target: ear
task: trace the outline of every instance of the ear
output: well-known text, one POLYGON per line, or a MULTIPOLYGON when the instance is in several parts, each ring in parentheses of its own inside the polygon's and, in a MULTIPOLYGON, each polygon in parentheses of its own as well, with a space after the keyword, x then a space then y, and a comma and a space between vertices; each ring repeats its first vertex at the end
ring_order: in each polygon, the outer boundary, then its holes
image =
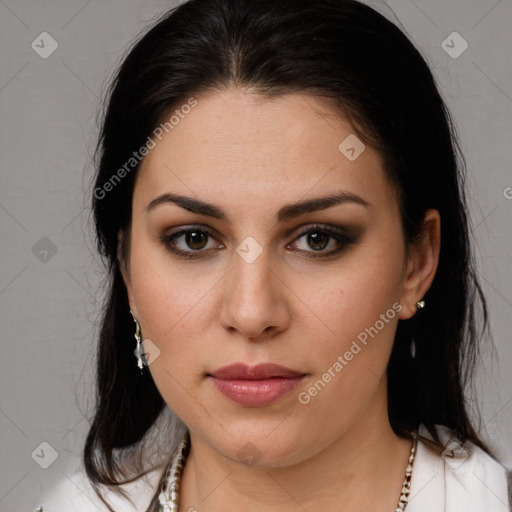
POLYGON ((128 262, 123 255, 122 247, 125 235, 124 231, 121 229, 118 233, 117 258, 122 276, 127 292, 130 308, 136 318, 138 317, 138 314, 133 295, 129 265, 128 262))
POLYGON ((400 302, 402 309, 399 314, 399 319, 408 319, 415 315, 417 310, 416 303, 423 298, 430 287, 432 283, 438 266, 441 240, 441 221, 439 211, 430 208, 425 214, 423 224, 423 231, 419 241, 410 246, 407 261, 405 275, 400 302))

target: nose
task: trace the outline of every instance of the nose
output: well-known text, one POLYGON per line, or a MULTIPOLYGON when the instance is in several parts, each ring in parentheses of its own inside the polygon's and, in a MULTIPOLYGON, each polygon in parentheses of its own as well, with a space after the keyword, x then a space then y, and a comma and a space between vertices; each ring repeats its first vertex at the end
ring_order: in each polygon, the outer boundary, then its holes
POLYGON ((290 323, 290 313, 287 301, 290 291, 284 283, 284 278, 281 267, 271 261, 271 256, 266 248, 254 261, 247 260, 235 253, 233 257, 233 268, 226 276, 224 282, 223 297, 220 315, 220 321, 222 326, 233 333, 237 333, 244 338, 253 341, 266 340, 287 329, 290 323))

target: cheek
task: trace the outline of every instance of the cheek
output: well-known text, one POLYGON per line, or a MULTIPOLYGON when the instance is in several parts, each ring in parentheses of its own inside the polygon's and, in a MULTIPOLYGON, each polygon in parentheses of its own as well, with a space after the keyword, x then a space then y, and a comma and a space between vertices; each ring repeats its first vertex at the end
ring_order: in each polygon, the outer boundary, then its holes
POLYGON ((385 373, 394 340, 399 313, 401 306, 397 300, 396 283, 394 279, 383 280, 376 268, 374 272, 362 273, 355 271, 344 279, 339 276, 342 285, 332 286, 327 293, 310 297, 310 304, 322 304, 321 308, 315 311, 328 328, 321 328, 325 335, 317 336, 314 352, 314 365, 315 371, 305 387, 301 389, 300 403, 307 407, 307 414, 311 417, 325 418, 333 416, 333 406, 337 412, 336 418, 329 427, 335 431, 345 428, 371 399, 385 383, 385 373))
POLYGON ((315 315, 307 322, 316 322, 318 333, 311 338, 315 341, 315 377, 328 384, 329 389, 318 402, 317 407, 327 406, 328 401, 343 398, 352 404, 357 403, 354 399, 369 395, 383 376, 393 344, 400 309, 401 260, 397 250, 386 251, 386 246, 381 244, 358 252, 357 258, 347 258, 342 265, 337 265, 328 276, 315 280, 315 287, 309 279, 301 279, 302 287, 296 290, 299 297, 307 297, 307 303, 315 315))
POLYGON ((159 354, 150 365, 149 370, 156 386, 164 400, 172 410, 180 412, 180 416, 192 424, 201 421, 201 408, 190 407, 190 390, 196 388, 200 381, 201 372, 207 369, 201 367, 207 349, 201 341, 206 338, 204 331, 208 324, 207 316, 212 310, 212 294, 208 293, 214 284, 208 275, 189 275, 194 270, 180 271, 181 267, 167 260, 154 249, 145 248, 141 245, 132 252, 132 284, 140 319, 143 340, 150 340, 159 349, 159 354))
POLYGON ((381 316, 391 309, 388 316, 395 316, 396 312, 393 308, 393 303, 397 309, 400 295, 401 283, 401 263, 398 258, 387 255, 376 258, 362 256, 357 257, 354 262, 345 261, 343 265, 336 266, 319 279, 318 274, 312 280, 307 277, 296 282, 293 287, 296 294, 303 299, 323 325, 322 332, 329 338, 340 340, 344 343, 351 340, 366 328, 372 326, 381 316))
POLYGON ((161 352, 161 361, 169 362, 173 367, 176 361, 185 364, 188 354, 192 354, 205 324, 208 311, 212 311, 212 295, 210 291, 216 280, 207 273, 200 274, 198 268, 191 264, 188 268, 171 261, 162 250, 142 244, 132 251, 131 265, 132 285, 141 324, 142 335, 156 344, 161 352))

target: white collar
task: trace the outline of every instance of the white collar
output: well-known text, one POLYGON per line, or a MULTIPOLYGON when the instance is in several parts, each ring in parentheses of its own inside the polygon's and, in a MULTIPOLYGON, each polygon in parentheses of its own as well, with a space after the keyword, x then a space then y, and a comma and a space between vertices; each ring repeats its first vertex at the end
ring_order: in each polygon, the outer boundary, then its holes
MULTIPOLYGON (((510 507, 507 489, 507 469, 492 458, 481 449, 468 442, 463 448, 453 437, 450 430, 444 426, 436 425, 441 440, 447 448, 441 456, 431 450, 419 439, 413 471, 407 512, 510 512, 510 507)), ((420 435, 433 439, 422 424, 419 430, 420 435)))

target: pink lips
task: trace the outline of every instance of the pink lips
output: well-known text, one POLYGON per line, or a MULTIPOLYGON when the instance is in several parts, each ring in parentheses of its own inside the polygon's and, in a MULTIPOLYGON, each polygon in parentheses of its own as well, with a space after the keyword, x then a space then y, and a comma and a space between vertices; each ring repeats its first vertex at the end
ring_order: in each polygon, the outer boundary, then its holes
POLYGON ((274 402, 283 397, 299 385, 305 374, 301 373, 273 363, 261 364, 251 367, 241 363, 224 366, 208 375, 218 391, 239 404, 250 407, 260 407, 274 402))

